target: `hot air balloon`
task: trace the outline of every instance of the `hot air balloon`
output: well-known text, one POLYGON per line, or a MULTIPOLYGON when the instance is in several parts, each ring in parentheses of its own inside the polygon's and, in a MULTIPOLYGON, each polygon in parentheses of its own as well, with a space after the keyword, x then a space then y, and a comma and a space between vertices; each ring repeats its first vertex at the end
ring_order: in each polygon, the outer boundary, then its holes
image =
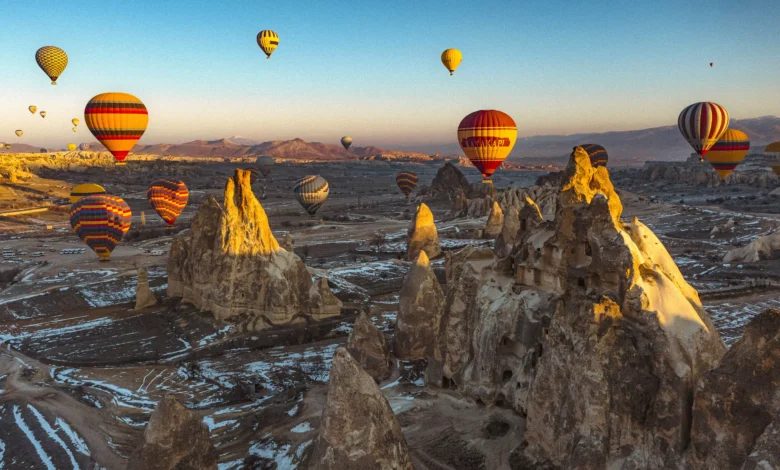
POLYGON ((729 115, 725 108, 713 102, 699 102, 686 107, 680 114, 678 118, 678 128, 683 136, 699 155, 703 157, 725 132, 729 123, 729 115))
POLYGON ((308 175, 296 181, 293 186, 293 190, 298 201, 309 214, 310 216, 314 216, 317 211, 327 199, 329 192, 329 185, 325 179, 318 175, 308 175))
POLYGON ((462 53, 458 49, 450 48, 443 51, 441 56, 441 60, 443 64, 449 71, 451 76, 462 61, 462 53))
POLYGON ((710 67, 713 67, 714 63, 712 62, 709 63, 710 67))
POLYGON ((68 63, 68 58, 66 52, 59 48, 54 46, 45 46, 37 50, 36 55, 36 61, 41 69, 42 69, 51 80, 51 85, 56 85, 56 81, 65 69, 68 63))
POLYGON ((769 144, 765 149, 766 159, 769 165, 774 173, 780 175, 780 141, 769 144))
POLYGON ((39 151, 41 153, 47 153, 49 152, 48 149, 44 148, 40 148, 39 151))
POLYGON ((608 155, 604 147, 600 145, 596 144, 584 144, 580 146, 588 153, 592 167, 606 166, 608 161, 608 155))
POLYGON ((68 150, 72 152, 76 150, 77 149, 77 145, 74 143, 69 143, 67 146, 68 150))
POLYGON ((270 173, 275 163, 274 159, 269 156, 261 156, 256 159, 255 163, 259 169, 262 173, 264 177, 267 177, 270 173))
POLYGON ((11 149, 11 144, 6 144, 5 147, 7 149, 11 149))
POLYGON ((470 114, 461 121, 457 132, 459 144, 466 155, 483 176, 483 183, 492 184, 490 177, 511 152, 517 137, 517 131, 516 124, 510 116, 500 111, 494 110, 480 110, 470 114))
POLYGON ((40 113, 39 113, 42 118, 45 118, 47 114, 47 112, 45 111, 40 111, 40 113))
POLYGON ((95 184, 90 183, 86 183, 75 186, 71 191, 69 198, 71 204, 74 204, 84 197, 100 194, 105 194, 105 190, 102 186, 95 184))
POLYGON ((269 30, 263 30, 257 34, 257 42, 259 46, 267 56, 267 59, 269 59, 274 50, 278 47, 279 41, 279 37, 275 31, 269 30))
POLYGON ((79 146, 79 150, 85 151, 83 150, 88 150, 90 147, 88 143, 81 143, 79 146))
POLYGON ((28 107, 28 109, 33 115, 35 114, 37 110, 37 106, 32 105, 28 107))
POLYGON ((188 200, 188 189, 184 182, 162 179, 153 182, 147 191, 147 198, 149 203, 163 220, 170 226, 172 226, 187 204, 188 200))
POLYGON ((132 213, 126 202, 120 197, 104 194, 98 194, 84 197, 71 206, 70 217, 71 226, 82 241, 86 244, 100 257, 101 261, 107 261, 116 246, 130 228, 132 213))
POLYGON ((352 138, 348 136, 345 136, 341 138, 341 143, 345 150, 348 150, 352 143, 352 138))
POLYGON ((733 171, 736 166, 744 160, 750 148, 750 143, 749 138, 744 132, 734 129, 727 129, 720 138, 710 149, 704 158, 711 164, 722 180, 723 180, 733 171))
POLYGON ((79 119, 75 118, 73 118, 72 121, 71 121, 74 126, 78 126, 80 122, 79 119))
POLYGON ((21 130, 16 130, 15 133, 18 137, 21 137, 23 135, 23 131, 21 130))
POLYGON ((72 130, 74 133, 77 132, 77 128, 75 127, 73 128, 72 129, 72 130))
POLYGON ((144 133, 148 124, 148 115, 146 107, 139 99, 132 95, 124 93, 103 93, 92 98, 87 104, 84 112, 87 126, 92 133, 113 155, 118 165, 124 165, 126 156, 144 133))
POLYGON ((413 190, 417 184, 418 178, 416 174, 412 172, 408 171, 402 171, 397 174, 396 179, 396 183, 399 188, 404 195, 408 198, 410 194, 413 190))
POLYGON ((259 177, 260 173, 259 169, 255 167, 248 167, 244 170, 249 171, 250 175, 250 185, 255 183, 259 177))

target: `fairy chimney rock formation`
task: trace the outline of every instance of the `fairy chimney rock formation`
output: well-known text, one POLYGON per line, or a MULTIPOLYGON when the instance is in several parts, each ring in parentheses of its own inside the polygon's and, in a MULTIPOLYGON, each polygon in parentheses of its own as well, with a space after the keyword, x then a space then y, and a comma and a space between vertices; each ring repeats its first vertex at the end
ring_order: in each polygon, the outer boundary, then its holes
POLYGON ((152 413, 143 435, 143 441, 140 446, 129 459, 128 470, 178 470, 191 469, 216 470, 218 454, 210 439, 208 427, 188 409, 172 396, 166 395, 158 404, 152 413))
POLYGON ((347 349, 364 370, 378 382, 386 378, 390 372, 390 351, 388 343, 383 332, 376 326, 365 312, 361 312, 357 318, 348 339, 347 349))
POLYGON ((293 252, 294 250, 294 243, 292 238, 290 232, 286 232, 284 238, 282 245, 282 246, 286 251, 293 252))
POLYGON ((691 450, 689 462, 694 469, 731 468, 754 469, 780 469, 780 309, 768 309, 750 320, 743 335, 724 356, 717 367, 707 372, 699 382, 694 399, 691 450))
POLYGON ((148 278, 148 274, 146 268, 138 268, 138 282, 136 288, 136 299, 135 310, 138 310, 156 305, 158 300, 150 288, 148 278))
POLYGON ((227 182, 222 206, 211 196, 200 206, 192 222, 191 229, 175 237, 173 241, 168 262, 168 296, 179 297, 204 311, 211 311, 217 319, 234 322, 246 330, 255 331, 274 325, 302 321, 301 316, 317 319, 340 314, 341 302, 331 295, 327 286, 315 285, 303 261, 296 255, 281 248, 272 233, 265 212, 251 190, 249 171, 238 169, 227 182))
POLYGON ((407 234, 407 248, 406 259, 410 261, 417 259, 420 252, 424 251, 429 258, 436 258, 441 252, 437 230, 434 221, 434 216, 426 204, 421 203, 418 207, 415 215, 410 223, 407 234))
POLYGON ((396 357, 403 360, 413 360, 426 359, 432 351, 432 347, 439 328, 439 324, 444 306, 444 295, 440 283, 436 277, 425 252, 420 252, 416 260, 405 277, 400 294, 399 309, 395 330, 393 351, 396 357))
POLYGON ((504 224, 504 215, 497 201, 494 201, 486 223, 483 236, 487 239, 495 239, 502 231, 504 224))
POLYGON ((453 200, 461 193, 466 197, 470 196, 471 185, 463 174, 456 166, 449 162, 447 162, 438 170, 436 175, 431 184, 428 194, 430 198, 436 199, 453 200))
POLYGON ((309 459, 309 468, 313 470, 359 470, 372 469, 395 470, 414 470, 404 436, 391 408, 372 377, 365 372, 345 348, 339 348, 335 351, 331 368, 327 400, 323 411, 319 433, 309 459))

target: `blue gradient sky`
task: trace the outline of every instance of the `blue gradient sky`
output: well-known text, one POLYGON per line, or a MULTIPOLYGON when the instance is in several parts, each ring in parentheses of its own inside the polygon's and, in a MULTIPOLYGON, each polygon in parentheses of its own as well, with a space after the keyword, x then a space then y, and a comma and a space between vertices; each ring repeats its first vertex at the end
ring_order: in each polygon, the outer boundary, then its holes
POLYGON ((695 101, 710 100, 724 105, 736 119, 780 113, 780 39, 777 32, 780 2, 773 0, 743 2, 662 0, 652 2, 456 1, 332 2, 179 0, 97 1, 6 0, 2 9, 0 139, 15 142, 14 129, 26 130, 22 142, 58 147, 72 141, 94 141, 84 125, 74 137, 69 120, 83 115, 84 104, 95 94, 110 91, 130 92, 147 103, 151 124, 141 143, 178 142, 240 135, 260 140, 300 138, 336 143, 343 134, 353 135, 356 145, 386 146, 454 142, 456 126, 463 116, 477 109, 496 108, 513 115, 521 136, 623 130, 673 124, 681 108, 695 101), (41 45, 57 45, 68 52, 70 64, 54 88, 33 59, 41 45), (273 29, 280 34, 280 46, 268 61, 256 45, 255 36, 260 29, 273 29), (461 49, 465 60, 451 78, 438 58, 448 46, 461 49), (32 103, 48 112, 47 119, 33 118, 25 108, 32 103))

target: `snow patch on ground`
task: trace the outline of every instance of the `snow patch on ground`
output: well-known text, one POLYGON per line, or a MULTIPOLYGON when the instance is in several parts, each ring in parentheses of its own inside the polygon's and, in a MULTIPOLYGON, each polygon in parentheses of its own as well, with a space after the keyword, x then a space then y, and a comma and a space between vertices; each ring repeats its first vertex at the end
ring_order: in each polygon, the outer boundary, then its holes
POLYGON ((57 470, 48 454, 44 450, 40 442, 36 438, 31 430, 27 425, 22 417, 21 412, 18 406, 14 405, 13 412, 16 424, 25 435, 35 449, 44 466, 49 470, 57 470))
POLYGON ((308 421, 303 422, 297 425, 291 429, 291 432, 296 433, 304 433, 312 431, 313 429, 308 421))

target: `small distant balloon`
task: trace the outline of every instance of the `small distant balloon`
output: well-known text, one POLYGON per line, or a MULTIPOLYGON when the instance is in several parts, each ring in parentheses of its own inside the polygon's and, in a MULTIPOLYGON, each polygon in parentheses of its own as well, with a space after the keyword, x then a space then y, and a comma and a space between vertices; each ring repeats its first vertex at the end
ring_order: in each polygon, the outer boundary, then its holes
POLYGON ((296 181, 293 186, 293 190, 296 198, 310 216, 314 216, 318 210, 325 202, 329 193, 329 186, 327 181, 319 175, 308 175, 296 181))
POLYGON ((42 118, 45 118, 47 114, 47 112, 45 111, 40 111, 40 113, 39 113, 42 118))
POLYGON ((269 156, 261 156, 256 159, 255 163, 259 169, 262 173, 264 177, 267 177, 270 173, 272 169, 275 164, 275 160, 269 156))
POLYGON ((79 149, 83 151, 88 150, 90 147, 91 146, 87 143, 83 143, 79 145, 79 149))
POLYGON ((72 121, 71 121, 74 126, 78 126, 80 122, 79 119, 75 118, 73 118, 72 121))
POLYGON ((65 69, 68 63, 68 57, 64 50, 54 46, 44 46, 36 51, 36 61, 39 66, 50 79, 52 85, 56 85, 56 82, 65 69))
POLYGON ((262 50, 267 56, 267 59, 270 59, 272 52, 278 47, 279 41, 279 37, 277 33, 271 30, 263 30, 258 33, 257 38, 257 43, 262 50))
POLYGON ((458 49, 450 48, 443 51, 441 57, 441 61, 450 73, 452 76, 454 72, 458 67, 462 60, 462 53, 458 49))
POLYGON ((345 136, 341 138, 341 143, 345 149, 346 150, 348 150, 352 143, 352 138, 348 136, 345 136))
POLYGON ((16 130, 15 133, 18 137, 21 137, 23 135, 23 131, 21 130, 16 130))
POLYGON ((10 149, 11 148, 11 144, 6 144, 5 147, 6 149, 10 149))
POLYGON ((590 160, 593 167, 603 166, 607 166, 608 159, 608 155, 606 150, 603 146, 596 144, 584 144, 580 145, 588 154, 590 160))
POLYGON ((77 132, 77 128, 75 127, 73 127, 72 130, 74 133, 77 132))
POLYGON ((73 152, 74 151, 77 149, 77 145, 74 143, 69 143, 67 147, 69 151, 73 152))
POLYGON ((710 67, 713 67, 714 63, 715 62, 711 62, 709 63, 710 67))
POLYGON ((775 174, 780 175, 780 141, 777 141, 770 144, 765 147, 765 151, 766 159, 767 163, 775 174))
POLYGON ((414 172, 408 171, 402 171, 397 174, 396 179, 396 183, 399 188, 404 195, 408 198, 410 194, 416 186, 418 181, 418 176, 414 172))
POLYGON ((34 115, 35 114, 37 110, 37 106, 33 105, 32 105, 28 107, 28 109, 30 112, 30 113, 34 115))

